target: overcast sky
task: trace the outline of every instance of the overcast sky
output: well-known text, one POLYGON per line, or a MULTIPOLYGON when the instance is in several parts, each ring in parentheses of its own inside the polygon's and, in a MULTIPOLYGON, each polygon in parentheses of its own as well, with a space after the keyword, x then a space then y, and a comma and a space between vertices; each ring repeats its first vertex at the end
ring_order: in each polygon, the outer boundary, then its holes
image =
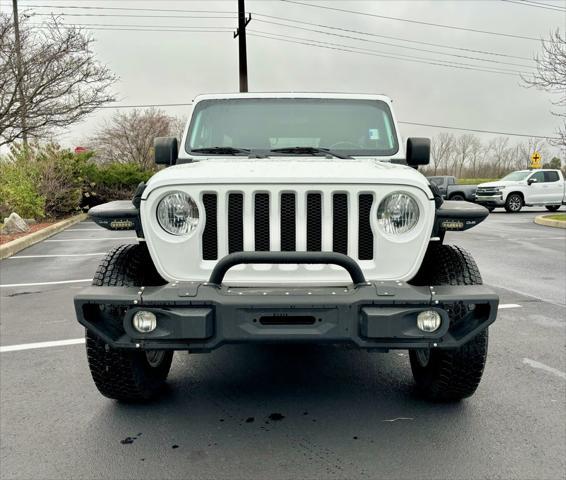
MULTIPOLYGON (((516 65, 533 66, 532 58, 540 49, 540 41, 444 28, 318 8, 275 0, 246 0, 246 6, 253 18, 249 25, 248 58, 250 91, 306 91, 384 93, 393 98, 398 119, 404 121, 539 135, 553 135, 558 126, 558 119, 551 115, 551 95, 522 87, 519 77, 512 75, 420 63, 374 55, 409 56, 416 60, 457 62, 475 68, 528 72, 533 70, 516 65), (333 48, 357 47, 375 51, 370 55, 329 49, 252 36, 257 31, 330 43, 333 48), (295 23, 268 17, 261 14, 403 39, 396 40, 295 23), (305 27, 351 37, 363 37, 363 41, 266 23, 265 20, 305 27), (487 59, 491 62, 425 52, 416 49, 487 59), (453 49, 406 42, 410 40, 460 48, 453 49), (462 50, 469 49, 506 55, 492 55, 462 50), (409 47, 403 48, 371 42, 381 42, 409 47)), ((188 103, 199 93, 238 91, 238 46, 230 31, 218 32, 93 31, 98 59, 107 65, 121 78, 115 89, 121 105, 188 103)), ((534 38, 547 37, 551 30, 566 28, 566 15, 560 11, 502 0, 324 1, 303 0, 305 3, 400 18, 534 38)), ((118 10, 64 10, 60 8, 33 8, 36 13, 63 12, 111 16, 64 16, 66 23, 117 25, 146 25, 150 28, 181 27, 236 27, 236 18, 181 18, 198 14, 187 12, 167 12, 166 9, 203 10, 236 12, 237 0, 212 1, 106 0, 89 1, 19 0, 20 10, 33 5, 90 6, 162 9, 154 12, 118 10), (113 16, 117 14, 130 15, 169 16, 164 18, 113 16)), ((111 115, 113 110, 100 110, 62 136, 63 144, 76 146, 111 115)), ((435 128, 401 125, 403 136, 430 136, 442 131, 435 128)), ((566 1, 536 0, 537 4, 566 7, 566 1)), ((181 107, 163 107, 170 114, 183 115, 188 109, 181 107)), ((11 12, 11 1, 0 0, 0 9, 11 12)), ((484 140, 492 135, 481 135, 484 140)))

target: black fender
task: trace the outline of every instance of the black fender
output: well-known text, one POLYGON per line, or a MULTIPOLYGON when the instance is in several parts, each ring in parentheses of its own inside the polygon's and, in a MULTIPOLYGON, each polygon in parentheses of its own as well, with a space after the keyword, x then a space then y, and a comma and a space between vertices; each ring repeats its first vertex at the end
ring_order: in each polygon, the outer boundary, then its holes
POLYGON ((472 228, 482 222, 489 214, 489 210, 480 205, 466 201, 455 201, 445 200, 436 210, 436 217, 433 232, 433 236, 438 236, 443 237, 446 231, 463 231, 472 228))
POLYGON ((138 235, 143 237, 139 213, 139 209, 129 200, 119 200, 99 205, 94 207, 89 210, 88 215, 96 224, 109 230, 135 230, 138 235))
POLYGON ((138 186, 135 192, 132 200, 118 200, 95 206, 89 210, 88 215, 98 225, 110 230, 135 230, 138 237, 144 238, 139 211, 141 202, 141 198, 146 186, 145 182, 141 182, 138 186))

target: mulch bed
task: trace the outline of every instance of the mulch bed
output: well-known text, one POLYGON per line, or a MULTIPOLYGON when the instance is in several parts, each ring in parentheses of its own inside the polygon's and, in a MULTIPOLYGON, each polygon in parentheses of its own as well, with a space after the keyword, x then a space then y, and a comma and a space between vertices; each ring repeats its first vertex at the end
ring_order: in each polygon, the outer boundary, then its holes
POLYGON ((30 231, 14 234, 0 234, 0 245, 30 234, 31 233, 35 232, 54 224, 57 221, 49 221, 35 224, 30 226, 30 231))

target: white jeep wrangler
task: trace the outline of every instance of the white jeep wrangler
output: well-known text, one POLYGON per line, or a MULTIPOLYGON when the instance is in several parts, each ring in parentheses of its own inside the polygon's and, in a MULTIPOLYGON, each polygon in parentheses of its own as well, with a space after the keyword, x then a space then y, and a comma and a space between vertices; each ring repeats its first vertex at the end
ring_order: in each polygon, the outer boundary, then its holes
POLYGON ((166 380, 174 351, 207 352, 227 343, 318 343, 351 345, 371 351, 409 350, 411 366, 418 390, 432 400, 458 400, 472 395, 480 382, 487 354, 488 327, 496 318, 498 297, 483 285, 474 259, 461 248, 442 244, 446 230, 465 230, 482 221, 489 213, 484 207, 465 202, 446 202, 416 169, 429 161, 429 139, 408 138, 406 151, 401 144, 390 98, 378 95, 302 94, 234 94, 197 96, 179 151, 176 138, 158 138, 155 142, 155 162, 168 166, 139 187, 133 201, 110 202, 90 210, 93 221, 109 229, 135 229, 140 243, 120 246, 109 253, 95 273, 93 285, 74 299, 78 321, 86 327, 88 361, 96 387, 107 397, 128 401, 154 398, 166 380))

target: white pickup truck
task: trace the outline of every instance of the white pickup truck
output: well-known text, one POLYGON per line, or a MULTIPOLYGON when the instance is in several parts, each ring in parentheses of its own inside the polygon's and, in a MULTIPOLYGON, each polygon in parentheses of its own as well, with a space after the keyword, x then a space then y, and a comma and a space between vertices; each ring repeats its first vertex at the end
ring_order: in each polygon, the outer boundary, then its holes
POLYGON ((524 170, 512 172, 500 180, 481 184, 477 186, 475 201, 491 210, 497 207, 504 207, 507 212, 514 213, 519 212, 523 206, 544 206, 550 211, 555 211, 566 204, 566 190, 564 178, 562 172, 556 169, 544 169, 540 170, 524 170))

